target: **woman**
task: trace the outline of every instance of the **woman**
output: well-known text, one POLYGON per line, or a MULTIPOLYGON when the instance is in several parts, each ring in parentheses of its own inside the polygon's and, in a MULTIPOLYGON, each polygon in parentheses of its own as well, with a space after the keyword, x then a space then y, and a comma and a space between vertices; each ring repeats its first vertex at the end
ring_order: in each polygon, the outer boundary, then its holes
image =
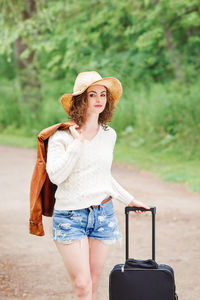
POLYGON ((103 79, 96 71, 78 73, 75 83, 73 94, 66 94, 61 97, 62 104, 70 119, 74 124, 65 131, 58 130, 49 138, 47 158, 47 172, 51 181, 57 185, 56 198, 53 216, 53 239, 63 259, 72 283, 75 299, 88 300, 96 300, 98 282, 111 245, 122 238, 118 228, 118 224, 113 207, 112 198, 122 201, 126 205, 150 208, 135 199, 111 176, 111 167, 116 136, 116 131, 105 123, 111 121, 114 107, 119 100, 122 92, 121 83, 115 78, 109 77, 103 79))

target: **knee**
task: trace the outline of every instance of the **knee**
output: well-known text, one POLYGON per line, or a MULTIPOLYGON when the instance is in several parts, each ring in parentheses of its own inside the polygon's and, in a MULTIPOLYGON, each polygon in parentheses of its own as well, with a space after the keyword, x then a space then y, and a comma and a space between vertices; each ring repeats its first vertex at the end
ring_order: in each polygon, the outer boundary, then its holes
POLYGON ((74 286, 76 294, 80 297, 84 297, 91 294, 92 292, 92 283, 91 278, 77 277, 74 281, 74 286))

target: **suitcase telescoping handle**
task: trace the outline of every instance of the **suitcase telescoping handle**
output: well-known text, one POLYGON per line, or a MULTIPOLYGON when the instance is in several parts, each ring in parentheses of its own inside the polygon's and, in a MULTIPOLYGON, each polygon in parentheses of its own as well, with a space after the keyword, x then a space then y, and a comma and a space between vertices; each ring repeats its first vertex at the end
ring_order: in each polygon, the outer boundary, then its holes
POLYGON ((156 208, 155 206, 151 207, 149 208, 151 209, 146 209, 142 207, 136 207, 126 206, 125 208, 126 222, 125 227, 126 225, 125 231, 126 229, 126 261, 129 257, 129 212, 132 211, 140 210, 143 211, 151 211, 152 215, 152 259, 155 260, 155 220, 156 208))

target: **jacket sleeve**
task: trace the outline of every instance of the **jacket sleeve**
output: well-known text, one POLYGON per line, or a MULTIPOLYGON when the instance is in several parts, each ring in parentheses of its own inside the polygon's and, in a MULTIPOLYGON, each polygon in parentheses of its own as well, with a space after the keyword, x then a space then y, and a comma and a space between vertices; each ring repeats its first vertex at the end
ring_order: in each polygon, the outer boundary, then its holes
POLYGON ((46 170, 48 174, 50 179, 54 184, 58 185, 64 181, 68 177, 75 165, 80 155, 81 148, 82 142, 77 139, 73 139, 72 136, 64 131, 60 131, 58 130, 49 138, 48 143, 46 170))
POLYGON ((122 202, 126 205, 128 205, 131 201, 135 199, 132 195, 121 186, 113 177, 112 175, 111 177, 111 181, 112 187, 114 194, 114 198, 116 198, 118 200, 122 202))

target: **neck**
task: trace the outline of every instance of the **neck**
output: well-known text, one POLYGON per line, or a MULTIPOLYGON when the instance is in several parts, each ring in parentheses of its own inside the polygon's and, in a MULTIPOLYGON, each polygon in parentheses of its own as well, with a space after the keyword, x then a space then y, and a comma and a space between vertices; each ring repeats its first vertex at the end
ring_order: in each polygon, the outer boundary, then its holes
POLYGON ((98 118, 99 118, 99 114, 90 114, 92 115, 88 115, 86 119, 86 121, 83 125, 82 128, 85 130, 97 128, 99 127, 98 118))

